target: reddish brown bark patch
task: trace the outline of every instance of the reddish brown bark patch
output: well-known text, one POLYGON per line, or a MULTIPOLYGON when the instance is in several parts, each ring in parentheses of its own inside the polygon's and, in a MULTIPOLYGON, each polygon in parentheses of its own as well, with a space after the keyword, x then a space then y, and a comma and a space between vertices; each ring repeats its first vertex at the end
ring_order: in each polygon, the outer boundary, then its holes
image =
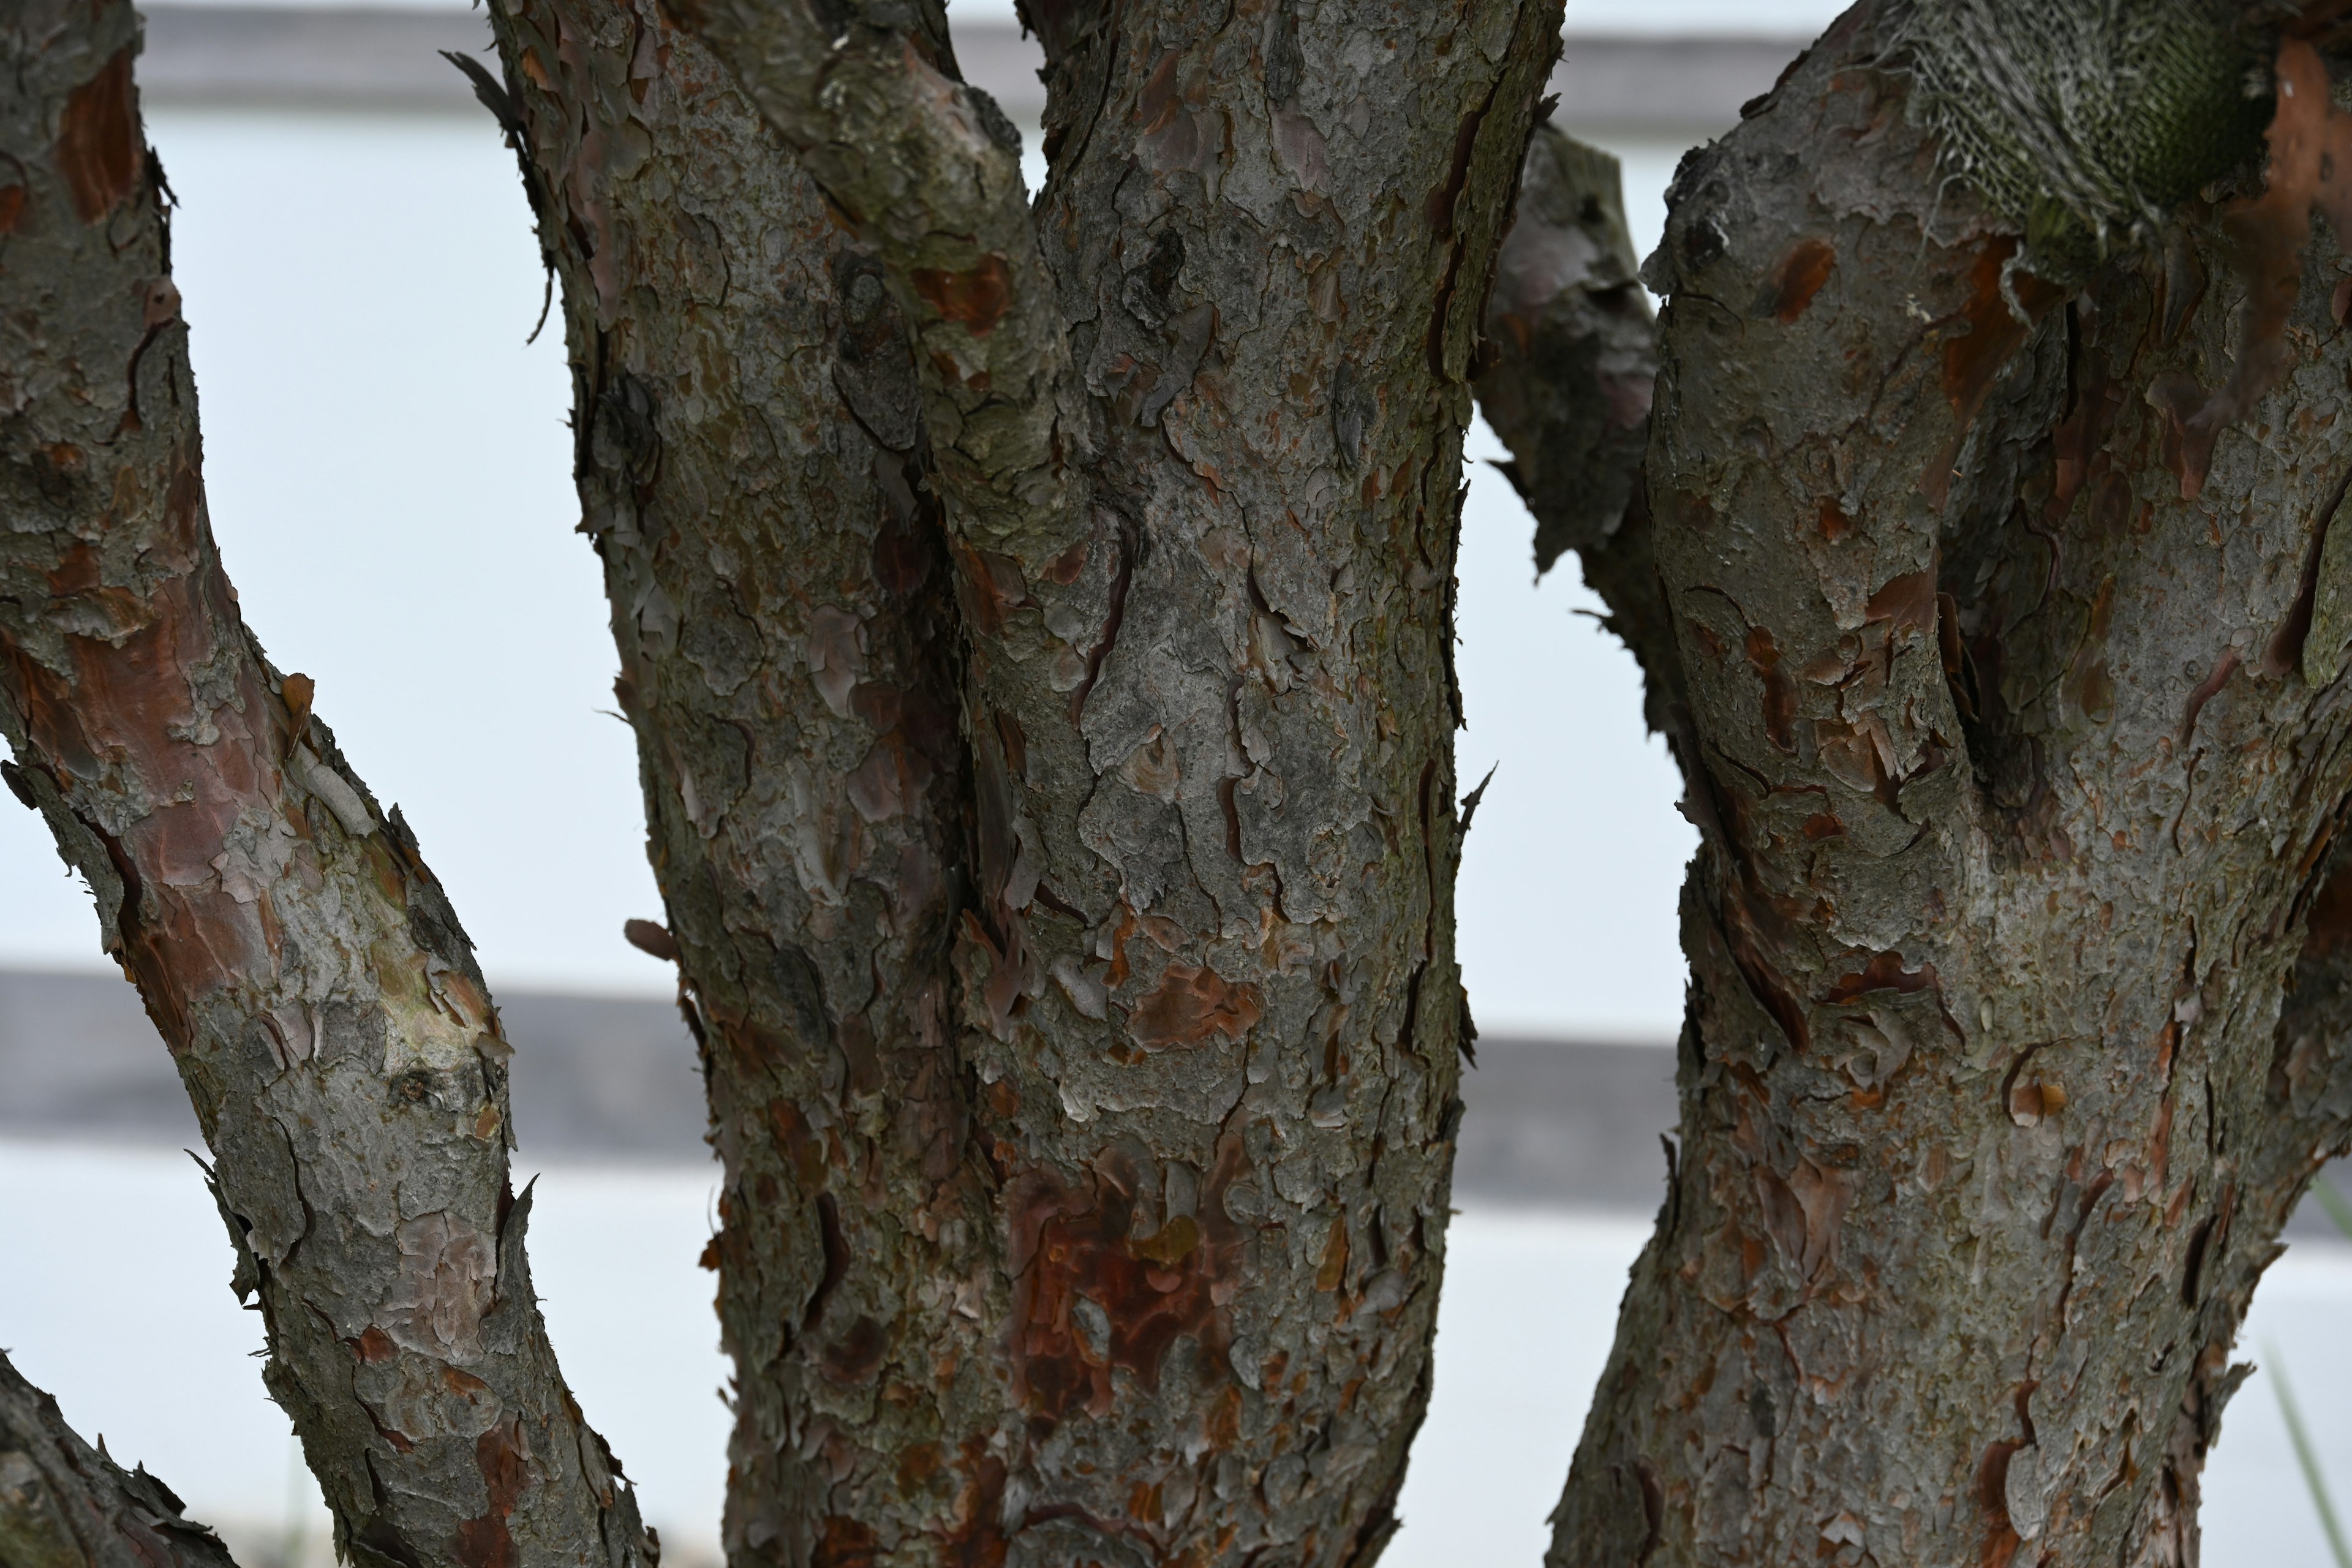
POLYGON ((113 211, 135 186, 139 170, 140 134, 133 100, 131 48, 126 46, 68 98, 63 111, 55 161, 65 178, 77 214, 85 224, 97 222, 113 211))
POLYGON ((940 319, 962 324, 975 336, 986 336, 1009 310, 1012 301, 1012 282, 1004 259, 992 253, 972 268, 958 271, 930 268, 913 269, 910 280, 917 293, 940 319))
POLYGON ((633 918, 624 921, 623 936, 632 946, 660 961, 676 963, 680 953, 675 940, 666 927, 650 920, 633 918))
POLYGON ((1861 970, 1841 977, 1819 999, 1824 1005, 1847 1003, 1874 991, 1892 991, 1905 994, 1939 988, 1936 966, 1930 962, 1916 971, 1905 971, 1900 951, 1890 950, 1871 955, 1861 970))
POLYGON ((1865 604, 1864 621, 1890 623, 1893 634, 1923 633, 1936 624, 1937 607, 1936 576, 1933 571, 1924 570, 1896 576, 1879 588, 1865 604))
POLYGON ((872 1529, 861 1521, 846 1515, 831 1515, 824 1520, 822 1532, 812 1559, 812 1568, 872 1568, 877 1560, 877 1540, 872 1529))
POLYGON ((1033 1171, 1016 1179, 1013 1192, 1011 1266, 1016 1281, 1008 1347, 1015 1395, 1032 1414, 1056 1423, 1080 1408, 1099 1418, 1111 1411, 1114 1370, 1124 1367, 1146 1390, 1156 1389, 1160 1362, 1179 1337, 1192 1337, 1203 1348, 1203 1373, 1222 1371, 1228 1335, 1220 1289, 1241 1267, 1241 1237, 1223 1211, 1223 1195, 1244 1161, 1237 1138, 1220 1142, 1217 1168, 1202 1184, 1195 1215, 1173 1218, 1149 1236, 1135 1235, 1133 1181, 1115 1158, 1076 1185, 1066 1184, 1051 1171, 1033 1171))
POLYGON ((457 1533, 457 1555, 466 1568, 512 1568, 518 1553, 507 1521, 533 1479, 528 1447, 517 1417, 510 1413, 477 1439, 477 1464, 488 1497, 485 1514, 459 1524, 457 1533))
POLYGON ((1129 1033, 1146 1051, 1202 1045, 1214 1034, 1236 1041, 1244 1037, 1263 1015, 1259 989, 1250 983, 1229 984, 1210 968, 1171 963, 1158 984, 1129 1015, 1129 1033))
POLYGON ((1000 1521, 1007 1470, 1003 1460, 982 1452, 978 1438, 964 1441, 960 1467, 966 1479, 958 1497, 958 1522, 944 1533, 940 1561, 943 1568, 1003 1568, 1009 1552, 1009 1541, 1000 1521))
POLYGON ((1799 320, 1834 269, 1835 249, 1818 237, 1799 241, 1768 274, 1754 302, 1753 314, 1771 316, 1783 324, 1791 324, 1799 320))
POLYGON ((1987 1527, 1979 1555, 1979 1568, 2010 1568, 2021 1542, 2011 1522, 2006 1503, 2006 1482, 2011 1458, 2024 1445, 2003 1439, 1988 1446, 1978 1473, 1979 1503, 1987 1527))

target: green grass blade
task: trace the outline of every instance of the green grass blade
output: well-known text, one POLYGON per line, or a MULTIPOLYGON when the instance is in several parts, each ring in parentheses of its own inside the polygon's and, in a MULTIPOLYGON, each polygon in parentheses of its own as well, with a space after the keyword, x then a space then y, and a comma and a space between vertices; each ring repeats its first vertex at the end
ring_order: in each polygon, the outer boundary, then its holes
POLYGON ((2347 1239, 2352 1239, 2352 1200, 2348 1200, 2323 1175, 2314 1176, 2310 1190, 2330 1218, 2347 1239))
POLYGON ((2273 1384, 2293 1446, 2337 1568, 2352 1568, 2352 1552, 2347 1546, 2314 1448, 2294 1397, 2282 1356, 2274 1342, 2265 1344, 2266 1359, 2270 1362, 2273 1384))

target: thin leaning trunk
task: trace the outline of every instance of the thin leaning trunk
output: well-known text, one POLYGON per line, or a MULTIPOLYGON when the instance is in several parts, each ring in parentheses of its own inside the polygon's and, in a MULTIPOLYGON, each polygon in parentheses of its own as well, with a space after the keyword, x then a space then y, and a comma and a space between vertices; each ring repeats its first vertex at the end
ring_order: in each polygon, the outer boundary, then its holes
POLYGON ((1543 5, 1380 18, 1070 7, 1048 25, 1051 178, 1033 214, 1002 115, 960 80, 940 18, 895 8, 816 19, 801 6, 691 8, 775 131, 754 135, 699 49, 649 7, 516 1, 499 8, 506 86, 488 94, 518 134, 544 241, 562 277, 579 396, 583 510, 604 559, 668 921, 704 1053, 729 1189, 715 1262, 739 1388, 728 1545, 737 1562, 1369 1562, 1389 1533, 1407 1444, 1425 1403, 1465 1014, 1450 936, 1454 827, 1448 616, 1467 379, 1486 279, 1559 18, 1543 5))
POLYGON ((2089 268, 2074 299, 2007 265, 2015 232, 1944 174, 1867 7, 1850 13, 1730 137, 1685 163, 1652 282, 1667 296, 1647 477, 1657 581, 1687 702, 1676 737, 1704 838, 1683 906, 1692 971, 1677 1167, 1556 1518, 1551 1563, 2193 1563, 2198 1474, 2238 1377, 2227 1356, 2253 1286, 2313 1166, 2347 1136, 2334 1063, 2345 1026, 2330 856, 2352 787, 2331 524, 2352 452, 2333 411, 2347 365, 2329 312, 2333 262, 2245 244, 2247 216, 2308 198, 2274 135, 2270 207, 2188 208, 2159 242, 2089 268), (2248 306, 2231 268, 2284 267, 2284 286, 2248 306), (2288 301, 2266 335, 2262 304, 2288 301))
POLYGON ((235 1247, 239 1296, 257 1296, 268 1333, 267 1384, 294 1422, 349 1560, 376 1568, 652 1563, 629 1489, 561 1380, 531 1290, 522 1240, 530 1201, 508 1188, 507 1044, 463 933, 398 813, 379 810, 312 711, 310 682, 274 670, 242 622, 208 527, 187 331, 172 279, 161 168, 144 144, 131 79, 138 22, 127 3, 18 5, 0 25, 0 149, 18 183, 0 187, 0 723, 16 758, 5 774, 95 891, 104 944, 135 983, 178 1067, 214 1158, 211 1180, 235 1247))

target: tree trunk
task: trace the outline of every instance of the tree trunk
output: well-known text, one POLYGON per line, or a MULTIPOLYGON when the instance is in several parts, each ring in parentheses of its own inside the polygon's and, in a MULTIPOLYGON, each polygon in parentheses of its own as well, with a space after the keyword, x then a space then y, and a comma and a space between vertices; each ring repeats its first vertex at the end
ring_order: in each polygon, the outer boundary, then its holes
POLYGON ((756 132, 700 47, 648 5, 511 0, 497 7, 507 85, 488 94, 519 132, 544 242, 562 276, 577 380, 583 513, 605 563, 669 926, 704 1055, 728 1187, 714 1258, 739 1389, 727 1544, 738 1563, 1369 1563, 1389 1532, 1406 1447, 1425 1403, 1465 1013, 1451 947, 1455 856, 1449 609, 1466 382, 1487 274, 1559 19, 1544 4, 1366 18, 1276 5, 1209 16, 1179 6, 1067 7, 1047 17, 1049 186, 1029 212, 1009 126, 958 74, 938 16, 714 5, 694 13, 776 132, 756 132))
POLYGON ((236 1568, 227 1550, 207 1529, 184 1518, 179 1500, 141 1467, 126 1474, 100 1449, 94 1450, 66 1425, 54 1401, 26 1382, 0 1354, 0 1563, 8 1568, 236 1568))
POLYGON ((2343 145, 2315 57, 2289 48, 2270 165, 2189 205, 2158 239, 2088 268, 2074 296, 2009 267, 2017 231, 1948 176, 1867 5, 1846 16, 1733 134, 1685 163, 1652 283, 1667 296, 1648 470, 1659 625, 1620 597, 1636 647, 1664 629, 1686 704, 1673 725, 1703 840, 1684 901, 1693 990, 1682 1045, 1679 1158, 1556 1519, 1551 1563, 2194 1563, 2198 1474, 2240 1370, 2227 1357, 2253 1286, 2316 1163, 2347 1143, 2342 872, 2329 868, 2351 785, 2338 512, 2352 450, 2338 415, 2347 368, 2335 257, 2301 251, 2308 203, 2333 198, 2320 149, 2343 145))
POLYGON ((467 941, 397 812, 380 812, 312 712, 310 682, 274 671, 240 620, 206 517, 188 338, 170 270, 162 169, 144 145, 131 75, 139 22, 121 0, 39 0, 0 21, 0 149, 16 183, 0 184, 0 723, 17 761, 5 773, 95 891, 106 945, 135 982, 181 1072, 216 1162, 209 1175, 235 1247, 239 1296, 257 1294, 269 1341, 265 1381, 294 1423, 335 1521, 339 1552, 368 1568, 652 1563, 629 1490, 558 1374, 530 1281, 522 1240, 530 1201, 508 1188, 507 1046, 467 941))

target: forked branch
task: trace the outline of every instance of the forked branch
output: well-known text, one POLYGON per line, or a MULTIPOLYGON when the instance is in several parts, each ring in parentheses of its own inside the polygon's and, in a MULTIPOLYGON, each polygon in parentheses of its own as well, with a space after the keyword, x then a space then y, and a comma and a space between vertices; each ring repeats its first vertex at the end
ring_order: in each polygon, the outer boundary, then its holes
POLYGON ((1069 469, 1080 439, 1064 321, 1030 219, 1017 132, 989 95, 960 79, 940 13, 932 7, 857 0, 836 7, 805 0, 680 0, 672 8, 733 71, 762 114, 800 154, 804 168, 882 259, 915 340, 931 441, 955 525, 975 547, 1022 554, 1024 541, 1062 540, 1074 507, 1069 469))

